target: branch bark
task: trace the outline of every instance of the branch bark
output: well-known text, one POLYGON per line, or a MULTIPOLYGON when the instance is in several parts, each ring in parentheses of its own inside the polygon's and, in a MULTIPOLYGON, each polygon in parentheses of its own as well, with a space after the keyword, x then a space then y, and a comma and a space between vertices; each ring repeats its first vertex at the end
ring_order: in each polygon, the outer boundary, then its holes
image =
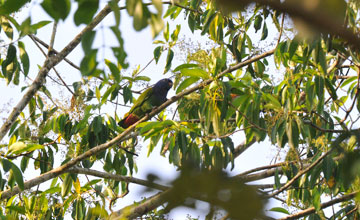
POLYGON ((73 167, 68 170, 69 174, 70 173, 84 174, 103 178, 108 179, 112 179, 117 181, 121 181, 129 183, 133 183, 147 187, 159 190, 164 191, 169 189, 169 187, 163 185, 140 179, 134 177, 118 175, 99 171, 95 170, 77 167, 73 167))
POLYGON ((89 31, 95 28, 95 26, 101 22, 111 11, 110 5, 106 5, 98 14, 92 21, 92 22, 85 27, 63 50, 56 55, 50 56, 46 59, 43 65, 35 79, 26 92, 23 97, 13 109, 9 116, 0 129, 0 141, 2 140, 16 120, 19 115, 24 109, 43 84, 45 78, 50 70, 65 58, 80 42, 83 35, 89 31))

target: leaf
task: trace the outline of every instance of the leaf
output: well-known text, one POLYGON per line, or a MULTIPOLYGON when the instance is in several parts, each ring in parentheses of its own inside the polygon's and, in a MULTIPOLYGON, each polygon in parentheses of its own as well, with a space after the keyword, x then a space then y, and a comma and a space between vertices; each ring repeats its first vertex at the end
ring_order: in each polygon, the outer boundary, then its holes
POLYGON ((20 58, 23 68, 24 76, 26 77, 28 75, 29 71, 30 62, 29 57, 25 49, 25 46, 23 42, 21 41, 19 41, 18 44, 18 46, 20 54, 20 58))
MULTIPOLYGON (((23 206, 16 206, 10 205, 12 206, 7 206, 4 208, 11 210, 15 212, 17 212, 24 215, 26 214, 25 209, 25 207, 23 206)), ((3 218, 6 219, 8 218, 3 218)))
POLYGON ((114 77, 116 83, 119 83, 121 78, 120 73, 120 71, 118 67, 113 63, 108 60, 105 60, 106 65, 108 66, 111 72, 113 77, 114 77))
POLYGON ((254 24, 255 32, 256 33, 261 27, 263 19, 261 15, 257 15, 255 18, 254 24))
POLYGON ((178 86, 178 87, 176 91, 176 95, 177 94, 181 92, 188 87, 199 80, 199 78, 197 77, 191 77, 186 79, 178 86))
POLYGON ((92 48, 92 45, 96 35, 96 32, 94 31, 89 31, 87 32, 83 35, 83 36, 81 40, 81 45, 83 50, 85 54, 90 53, 92 48))
POLYGON ((275 208, 272 208, 268 211, 271 211, 283 213, 289 215, 291 214, 285 209, 281 207, 273 207, 275 208))
POLYGON ((71 7, 71 3, 70 0, 55 0, 57 1, 49 0, 44 0, 41 4, 42 7, 50 17, 55 18, 53 19, 57 21, 60 19, 65 20, 68 15, 69 15, 71 7))
POLYGON ((136 2, 133 17, 133 26, 136 31, 139 31, 145 28, 148 25, 147 21, 149 17, 150 19, 150 14, 146 6, 143 4, 141 0, 136 0, 136 2))
POLYGON ((198 64, 186 63, 187 64, 182 64, 176 67, 173 71, 174 72, 180 71, 181 69, 188 68, 199 67, 199 66, 198 64))
POLYGON ((12 44, 11 43, 8 47, 6 58, 2 63, 2 71, 5 77, 10 78, 8 75, 9 74, 10 76, 11 72, 7 70, 9 69, 7 67, 12 64, 16 57, 16 49, 14 45, 12 44))
POLYGON ((61 196, 64 197, 69 193, 72 187, 72 178, 70 174, 66 174, 65 180, 63 182, 61 186, 61 196))
POLYGON ((118 1, 116 0, 111 0, 109 3, 109 5, 111 8, 114 14, 114 17, 116 22, 116 26, 120 26, 120 11, 121 9, 119 8, 118 1))
POLYGON ((268 35, 268 31, 267 26, 265 21, 264 23, 262 33, 261 39, 259 40, 263 40, 266 39, 268 35))
POLYGON ((12 165, 11 170, 14 176, 15 180, 18 185, 18 187, 22 190, 24 190, 24 182, 23 178, 22 173, 18 167, 14 164, 12 162, 12 165))
POLYGON ((18 151, 22 151, 22 148, 23 150, 26 146, 27 145, 23 142, 16 142, 10 145, 6 154, 7 155, 8 155, 14 152, 15 150, 15 152, 18 151))
POLYGON ((288 50, 289 54, 289 58, 291 61, 291 59, 295 53, 298 47, 299 43, 297 39, 293 39, 290 43, 288 50))
POLYGON ((98 9, 99 5, 99 0, 80 0, 78 4, 78 8, 75 13, 74 16, 74 21, 77 26, 81 24, 87 24, 91 22, 94 14, 95 14, 98 9))
POLYGON ((156 64, 157 64, 162 52, 162 46, 159 46, 155 48, 154 51, 154 57, 156 64))
POLYGON ((280 103, 274 96, 274 95, 267 93, 262 93, 262 97, 266 99, 267 102, 268 100, 268 103, 266 103, 266 107, 272 109, 280 110, 282 107, 280 103))
POLYGON ((136 76, 134 80, 135 81, 144 81, 149 82, 151 79, 149 77, 145 76, 136 76))
POLYGON ((169 71, 170 67, 171 67, 171 63, 173 59, 174 53, 170 48, 167 55, 165 70, 164 69, 164 74, 169 71))
POLYGON ((290 119, 290 120, 286 125, 286 130, 287 136, 289 140, 289 145, 294 148, 297 149, 299 145, 299 131, 297 123, 295 120, 296 119, 290 119))
POLYGON ((12 164, 9 160, 5 159, 2 159, 1 161, 3 169, 5 173, 9 171, 11 169, 12 165, 12 164))
POLYGON ((171 35, 171 38, 174 42, 177 41, 180 30, 181 29, 181 25, 176 25, 176 28, 171 35))
POLYGON ((36 30, 41 28, 52 22, 53 21, 41 21, 39 22, 31 25, 31 28, 34 33, 36 30))
POLYGON ((81 191, 80 192, 81 189, 80 182, 78 178, 77 178, 75 182, 74 183, 75 192, 79 195, 80 195, 81 191))
POLYGON ((203 35, 208 32, 211 22, 212 22, 217 14, 214 10, 210 10, 207 14, 206 20, 205 20, 203 28, 202 27, 201 35, 203 35))
POLYGON ((165 27, 163 34, 165 41, 168 42, 169 40, 169 24, 167 21, 167 25, 165 27))
POLYGON ((162 6, 163 8, 162 1, 160 0, 152 0, 153 5, 154 5, 158 12, 158 14, 160 14, 161 16, 162 12, 162 6))
POLYGON ((125 105, 127 102, 132 100, 132 92, 130 88, 126 86, 125 86, 123 90, 123 96, 125 105))
POLYGON ((182 68, 180 71, 182 75, 183 76, 196 77, 205 79, 209 79, 210 77, 208 73, 204 70, 199 68, 191 68, 193 69, 186 68, 182 68))
POLYGON ((5 3, 3 0, 3 4, 0 7, 0 15, 10 14, 17 11, 22 7, 29 1, 27 0, 5 0, 5 3))
MULTIPOLYGON (((11 25, 10 24, 7 19, 3 18, 2 17, 1 26, 1 27, 4 31, 7 37, 11 40, 13 39, 13 29, 11 25)), ((7 0, 9 1, 11 0, 7 0)))
POLYGON ((322 70, 324 74, 327 74, 327 69, 326 56, 324 50, 321 48, 319 48, 319 62, 322 70))

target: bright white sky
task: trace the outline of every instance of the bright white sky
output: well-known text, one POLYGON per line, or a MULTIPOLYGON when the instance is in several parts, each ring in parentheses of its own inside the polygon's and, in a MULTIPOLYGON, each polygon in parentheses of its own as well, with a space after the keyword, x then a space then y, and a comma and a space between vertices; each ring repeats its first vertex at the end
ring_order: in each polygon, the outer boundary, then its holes
MULTIPOLYGON (((153 50, 157 45, 152 44, 150 29, 148 28, 140 32, 135 32, 132 26, 132 20, 124 10, 121 14, 121 27, 122 35, 125 41, 125 48, 128 55, 127 59, 130 64, 130 68, 126 71, 129 73, 139 65, 143 68, 153 57, 153 50)), ((168 163, 168 158, 159 156, 160 147, 157 147, 151 155, 147 158, 147 144, 142 144, 142 147, 137 162, 139 172, 134 177, 145 179, 148 173, 155 173, 161 178, 166 181, 173 180, 177 175, 175 167, 168 163)), ((268 142, 264 142, 260 144, 256 144, 236 159, 235 169, 230 173, 234 175, 252 168, 269 164, 272 159, 277 152, 276 148, 268 142)), ((73 23, 73 17, 71 14, 65 22, 61 21, 58 26, 54 49, 60 51, 84 26, 76 27, 73 23)), ((11 103, 12 108, 20 99, 22 94, 19 87, 11 85, 7 86, 5 80, 0 80, 0 94, 10 94, 6 96, 3 95, 0 101, 1 120, 9 115, 9 106, 5 103, 11 103)), ((29 76, 34 79, 37 73, 38 65, 42 65, 44 57, 39 50, 29 38, 25 37, 22 41, 24 41, 27 52, 29 53, 31 65, 29 76)), ((48 16, 41 8, 38 3, 29 6, 16 16, 24 20, 30 14, 34 23, 44 20, 51 20, 48 16)), ((159 79, 164 78, 163 71, 165 64, 166 54, 163 54, 157 66, 154 62, 141 74, 152 78, 151 84, 156 83, 159 79)), ((118 200, 116 210, 130 204, 134 201, 138 201, 143 197, 151 194, 140 194, 144 188, 130 183, 130 193, 124 199, 118 200)), ((80 73, 69 65, 63 61, 56 68, 65 81, 69 84, 80 79, 80 73)), ((108 47, 116 45, 117 41, 109 30, 105 29, 104 33, 98 32, 95 42, 95 47, 100 47, 104 46, 108 47)), ((170 213, 170 218, 175 219, 185 219, 187 214, 202 219, 206 213, 182 208, 178 208, 170 213)), ((199 33, 192 35, 187 25, 187 21, 183 19, 183 15, 179 15, 178 21, 184 24, 180 33, 180 38, 192 39, 194 42, 202 40, 199 33)), ((46 42, 49 42, 52 28, 52 23, 39 30, 36 36, 46 42)), ((83 56, 82 50, 79 45, 67 58, 76 64, 79 64, 83 56)), ((111 13, 96 29, 113 25, 113 16, 111 13)), ((57 97, 58 93, 71 98, 69 93, 65 89, 59 90, 58 86, 54 86, 53 90, 53 96, 57 97)), ((244 140, 244 135, 235 135, 233 139, 235 146, 244 140)), ((179 58, 175 52, 173 64, 173 68, 180 64, 179 58)), ((119 117, 129 109, 124 107, 120 107, 117 112, 119 117)), ((37 170, 34 174, 26 173, 25 178, 27 180, 39 174, 37 170)), ((112 59, 108 50, 104 52, 104 57, 108 59, 112 59)), ((276 217, 280 217, 281 215, 269 211, 267 214, 276 217)), ((272 202, 268 209, 281 204, 272 202)), ((109 114, 113 115, 113 107, 109 106, 109 114)), ((170 90, 168 97, 174 96, 174 91, 170 90)), ((201 202, 201 207, 206 207, 206 203, 201 202)), ((274 182, 271 178, 270 180, 262 183, 274 182)), ((102 0, 102 7, 106 1, 102 0)), ((165 77, 171 76, 169 72, 165 77)), ((75 6, 71 9, 74 13, 75 6)), ((158 39, 162 39, 161 33, 158 39)), ((52 76, 56 75, 52 72, 52 76)))

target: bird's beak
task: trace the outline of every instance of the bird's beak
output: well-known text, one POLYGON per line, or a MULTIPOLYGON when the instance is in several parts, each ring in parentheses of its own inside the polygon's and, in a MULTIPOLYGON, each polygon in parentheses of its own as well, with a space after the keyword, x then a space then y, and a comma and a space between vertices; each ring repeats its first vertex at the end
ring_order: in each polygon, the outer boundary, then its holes
POLYGON ((169 87, 172 88, 173 84, 173 82, 171 80, 169 83, 169 87))

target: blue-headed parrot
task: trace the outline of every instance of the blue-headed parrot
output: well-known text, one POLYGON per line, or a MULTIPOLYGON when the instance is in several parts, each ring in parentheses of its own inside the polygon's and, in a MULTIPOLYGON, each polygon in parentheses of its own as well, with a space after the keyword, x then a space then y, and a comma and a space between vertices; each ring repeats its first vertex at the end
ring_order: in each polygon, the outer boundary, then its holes
POLYGON ((129 112, 125 114, 123 119, 117 124, 125 129, 135 123, 147 114, 151 112, 153 108, 157 107, 164 103, 167 99, 166 97, 169 90, 173 85, 173 82, 169 79, 166 78, 159 81, 152 87, 147 89, 140 95, 131 108, 129 112))

